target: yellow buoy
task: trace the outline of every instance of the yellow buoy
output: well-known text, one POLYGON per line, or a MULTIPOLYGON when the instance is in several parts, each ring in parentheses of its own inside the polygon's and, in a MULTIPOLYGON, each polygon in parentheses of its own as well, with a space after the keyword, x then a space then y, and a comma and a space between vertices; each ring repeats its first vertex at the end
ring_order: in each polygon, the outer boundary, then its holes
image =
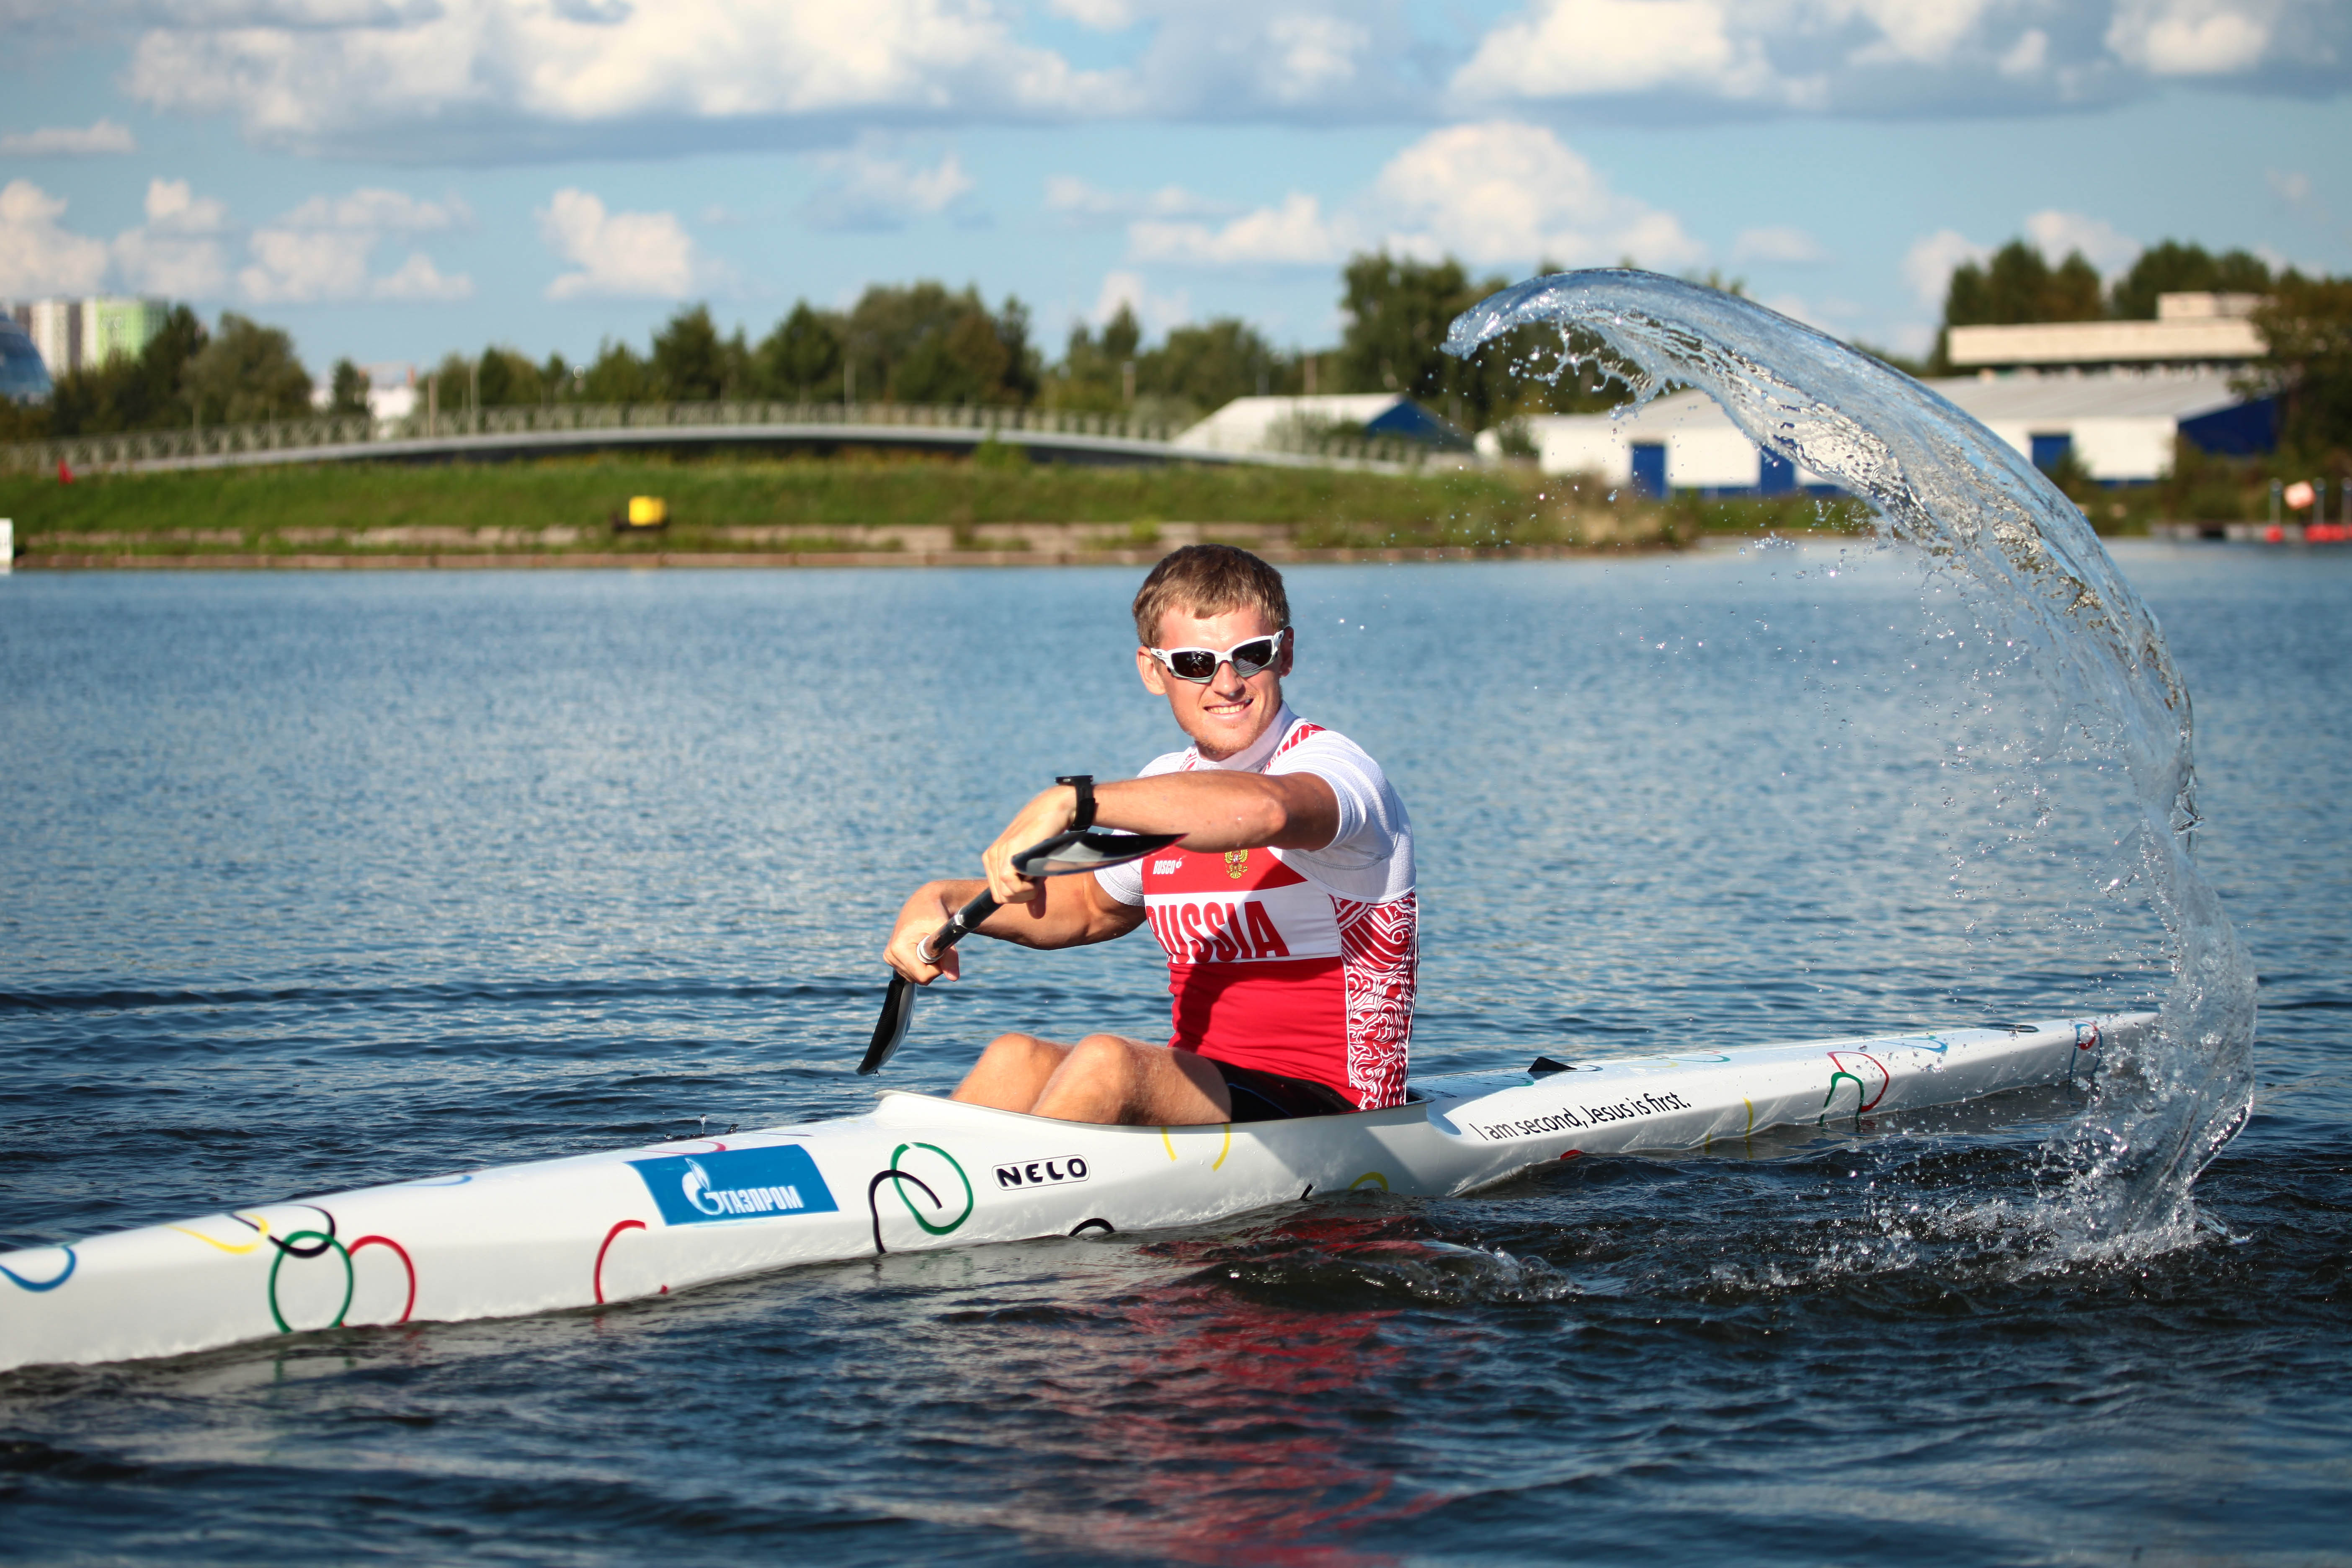
POLYGON ((667 520, 666 501, 661 498, 646 496, 635 496, 630 499, 628 506, 628 520, 630 527, 649 528, 664 526, 667 520))

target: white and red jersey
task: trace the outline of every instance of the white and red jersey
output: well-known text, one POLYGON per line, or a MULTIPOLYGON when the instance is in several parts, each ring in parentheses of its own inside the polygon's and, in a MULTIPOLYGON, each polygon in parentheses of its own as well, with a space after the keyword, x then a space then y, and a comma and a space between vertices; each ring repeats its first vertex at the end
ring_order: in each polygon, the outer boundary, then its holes
POLYGON ((1260 742, 1233 758, 1213 763, 1192 750, 1157 757, 1141 775, 1213 769, 1268 773, 1313 773, 1331 785, 1339 802, 1339 829, 1330 844, 1317 851, 1263 847, 1223 852, 1171 851, 1094 873, 1104 889, 1125 904, 1141 904, 1170 960, 1174 1045, 1229 1064, 1326 1084, 1362 1110, 1387 1108, 1402 1101, 1417 969, 1417 908, 1410 825, 1402 805, 1375 761, 1346 737, 1297 719, 1286 705, 1260 742))

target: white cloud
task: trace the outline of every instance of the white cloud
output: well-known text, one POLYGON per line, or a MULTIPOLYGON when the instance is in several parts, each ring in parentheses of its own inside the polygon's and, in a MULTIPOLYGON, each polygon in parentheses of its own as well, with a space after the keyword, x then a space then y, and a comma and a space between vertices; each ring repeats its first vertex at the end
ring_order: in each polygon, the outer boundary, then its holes
POLYGON ((57 224, 68 206, 67 198, 53 196, 28 180, 16 179, 0 187, 0 297, 27 298, 54 294, 79 294, 99 289, 108 264, 108 248, 103 242, 65 230, 57 224))
POLYGON ((1610 262, 1630 254, 1652 266, 1678 267, 1699 259, 1705 253, 1674 216, 1614 192, 1587 162, 1544 127, 1500 121, 1435 130, 1397 153, 1362 197, 1328 215, 1314 195, 1293 191, 1279 205, 1260 207, 1220 225, 1145 219, 1129 226, 1132 258, 1198 265, 1330 265, 1353 251, 1381 246, 1417 256, 1460 255, 1474 262, 1530 264, 1545 258, 1570 267, 1610 262))
POLYGON ((1055 14, 1097 31, 1120 31, 1131 26, 1136 19, 1135 6, 1127 0, 1049 0, 1049 9, 1055 14))
POLYGON ((1150 193, 1108 192, 1075 176, 1053 175, 1045 183, 1045 209, 1082 224, 1115 224, 1142 217, 1174 219, 1228 216, 1235 210, 1234 204, 1218 202, 1172 184, 1150 193))
POLYGON ((82 156, 131 153, 137 151, 135 138, 127 127, 101 117, 88 128, 55 127, 0 135, 0 154, 28 156, 82 156))
MULTIPOLYGON (((478 150, 518 125, 578 129, 615 121, 748 122, 769 119, 868 113, 931 118, 954 113, 1024 118, 1116 108, 1110 79, 1076 69, 1054 51, 1018 42, 1006 15, 983 0, 872 0, 854 7, 825 0, 775 0, 750 6, 725 0, 668 0, 663 5, 550 5, 540 0, 440 0, 405 9, 395 25, 294 17, 312 8, 280 5, 269 19, 210 26, 202 18, 154 26, 137 41, 125 79, 133 97, 162 109, 234 114, 255 141, 308 146, 384 142, 395 128, 414 128, 441 143, 478 150)), ((515 139, 520 148, 545 147, 542 134, 515 139)))
POLYGON ((2275 4, 2226 0, 2121 0, 2105 37, 2106 45, 2116 56, 2158 76, 2230 75, 2251 70, 2261 59, 2271 40, 2278 8, 2275 4))
POLYGON ((1998 63, 1998 70, 2002 77, 2014 80, 2029 79, 2039 75, 2048 68, 2050 36, 2041 28, 2029 28, 2021 34, 2010 50, 2001 56, 1998 63))
POLYGON ((1151 293, 1141 273, 1115 269, 1106 274, 1089 319, 1097 328, 1108 322, 1123 305, 1133 312, 1148 335, 1162 335, 1171 327, 1183 324, 1192 319, 1189 292, 1181 290, 1166 295, 1151 293))
POLYGON ((470 278, 463 274, 446 276, 440 273, 430 258, 422 252, 412 252, 394 272, 371 280, 370 298, 385 300, 445 302, 470 298, 474 291, 470 278))
POLYGON ((374 252, 385 238, 453 230, 471 224, 471 211, 457 199, 432 202, 381 187, 361 187, 341 196, 313 195, 250 237, 253 263, 238 271, 238 284, 246 298, 258 303, 305 303, 355 300, 446 301, 470 298, 474 287, 467 274, 444 275, 423 252, 412 252, 393 273, 379 275, 370 270, 374 252))
POLYGON ((1630 254, 1650 266, 1678 267, 1700 260, 1705 252, 1674 216, 1614 192, 1587 162, 1546 128, 1507 121, 1439 129, 1406 148, 1384 168, 1375 186, 1375 199, 1389 220, 1391 243, 1410 250, 1460 254, 1474 261, 1531 263, 1543 257, 1571 267, 1610 262, 1630 254))
POLYGON ((596 195, 572 187, 557 191, 537 216, 544 242, 579 269, 561 274, 547 286, 546 298, 558 300, 592 297, 642 297, 680 299, 692 291, 700 268, 693 241, 669 212, 610 213, 596 195))
POLYGON ((1737 41, 1731 37, 1725 5, 1717 0, 1539 0, 1529 15, 1508 21, 1489 33, 1454 79, 1454 90, 1471 100, 1556 98, 1637 92, 1671 85, 1691 85, 1733 99, 1759 96, 1772 84, 1772 71, 1754 40, 1737 41))
POLYGON ((1991 247, 1975 243, 1955 230, 1944 229, 1916 240, 1906 253, 1902 267, 1903 276, 1919 304, 1939 310, 1943 304, 1952 273, 1964 264, 1983 262, 1991 253, 1991 247))
POLYGON ((804 205, 803 214, 815 227, 833 230, 881 231, 901 228, 915 218, 940 214, 976 186, 953 152, 928 168, 888 155, 871 141, 845 152, 814 154, 810 161, 827 176, 825 185, 804 205))
POLYGON ((1802 228, 1790 226, 1773 226, 1742 230, 1735 239, 1730 254, 1733 263, 1763 263, 1790 265, 1819 265, 1831 259, 1818 240, 1802 228))
POLYGON ((1293 191, 1279 206, 1257 208, 1219 226, 1202 223, 1144 219, 1129 225, 1129 250, 1134 258, 1209 266, 1244 265, 1323 266, 1337 261, 1363 240, 1351 224, 1327 220, 1318 197, 1293 191))
POLYGON ((2299 172, 2271 169, 2266 171, 2266 181, 2273 194, 2290 205, 2300 206, 2310 201, 2313 191, 2312 182, 2308 174, 2299 172))
POLYGON ((2113 276, 2126 269, 2142 248, 2140 243, 2120 233, 2107 221, 2072 212, 2047 210, 2032 215, 2025 222, 2026 232, 2049 262, 2058 263, 2071 252, 2078 251, 2105 275, 2113 276))
POLYGON ((131 289, 141 293, 186 299, 216 299, 226 288, 227 267, 221 237, 230 227, 226 204, 217 198, 195 196, 188 181, 152 178, 143 202, 145 225, 117 235, 110 250, 119 275, 131 289))

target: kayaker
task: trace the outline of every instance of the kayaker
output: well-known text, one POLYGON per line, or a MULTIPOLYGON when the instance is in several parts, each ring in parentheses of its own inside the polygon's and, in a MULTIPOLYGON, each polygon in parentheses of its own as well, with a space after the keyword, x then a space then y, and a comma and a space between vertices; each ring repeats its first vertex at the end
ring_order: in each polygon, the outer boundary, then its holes
POLYGON ((905 903, 885 954, 891 966, 919 984, 958 971, 954 950, 926 963, 917 944, 984 886, 1003 905, 978 932, 1037 949, 1111 941, 1149 923, 1170 956, 1174 1031, 1165 1045, 1100 1032, 1067 1045, 1022 1032, 997 1037, 955 1092, 955 1100, 1068 1121, 1171 1125, 1255 1121, 1384 1108, 1402 1101, 1417 967, 1415 875, 1407 813, 1376 762, 1349 740, 1297 717, 1284 702, 1280 681, 1292 670, 1297 639, 1280 573, 1250 552, 1217 544, 1180 548, 1154 567, 1134 601, 1138 671, 1146 689, 1163 696, 1192 746, 1154 759, 1137 778, 1092 785, 1096 826, 1143 833, 1183 832, 1179 846, 1137 863, 1040 882, 1012 870, 1011 855, 1073 826, 1081 807, 1077 787, 1059 784, 1029 801, 982 856, 987 879, 928 882, 905 903))

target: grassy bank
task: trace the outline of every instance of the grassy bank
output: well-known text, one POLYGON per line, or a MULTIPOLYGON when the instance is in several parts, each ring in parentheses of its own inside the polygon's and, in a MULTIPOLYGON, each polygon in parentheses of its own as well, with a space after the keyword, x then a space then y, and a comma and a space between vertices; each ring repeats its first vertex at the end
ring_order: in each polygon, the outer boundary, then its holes
POLYGON ((1283 542, 1295 549, 1676 546, 1709 531, 1797 531, 1822 526, 1823 510, 1805 497, 1766 501, 1649 503, 1516 469, 1477 469, 1402 476, 1303 469, 1196 466, 1103 468, 939 458, 664 461, 635 457, 474 466, 305 466, 144 475, 91 475, 69 484, 28 476, 0 477, 0 515, 15 518, 20 547, 32 556, 247 556, 433 552, 626 553, 1141 550, 1200 536, 1283 542), (660 535, 615 536, 607 520, 637 493, 663 497, 673 521, 660 535))

